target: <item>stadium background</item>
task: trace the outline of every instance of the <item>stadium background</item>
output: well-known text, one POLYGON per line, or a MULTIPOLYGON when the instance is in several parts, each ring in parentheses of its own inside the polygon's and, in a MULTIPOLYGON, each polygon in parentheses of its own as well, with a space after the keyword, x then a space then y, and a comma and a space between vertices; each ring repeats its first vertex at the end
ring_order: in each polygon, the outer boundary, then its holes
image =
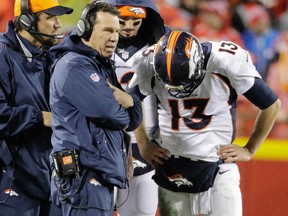
MULTIPOLYGON (((287 203, 288 205, 288 138, 287 121, 279 127, 275 126, 271 136, 265 142, 251 161, 247 163, 238 163, 241 175, 241 185, 243 200, 243 216, 288 216, 287 203)), ((247 131, 250 131, 251 125, 255 118, 255 110, 241 101, 239 105, 238 120, 239 118, 237 139, 235 141, 236 144, 243 145, 245 144, 248 136, 247 131)), ((80 16, 82 10, 89 1, 87 0, 58 0, 61 4, 72 7, 74 10, 73 16, 63 16, 61 19, 64 29, 67 32, 75 26, 77 21, 80 16)), ((6 21, 13 18, 13 0, 1 0, 0 15, 0 32, 5 31, 6 21)), ((185 29, 185 20, 172 20, 173 25, 180 26, 185 29)), ((165 11, 162 2, 165 0, 155 0, 159 8, 162 16, 165 11)), ((286 87, 286 94, 281 98, 282 102, 287 103, 288 101, 288 92, 286 87)), ((288 72, 287 55, 286 56, 286 61, 284 65, 285 69, 286 77, 288 72)), ((230 3, 241 2, 236 0, 229 0, 230 3)), ((280 2, 287 4, 287 0, 278 0, 280 2)), ((277 86, 279 82, 275 81, 275 83, 271 85, 277 86)), ((277 2, 277 0, 270 0, 269 3, 277 2)), ((281 5, 276 5, 278 9, 281 9, 281 5)), ((177 8, 172 8, 172 11, 177 11, 177 8)), ((167 4, 164 4, 168 10, 167 4)), ((169 19, 166 16, 165 20, 169 19)), ((174 1, 166 0, 170 2, 174 1)))

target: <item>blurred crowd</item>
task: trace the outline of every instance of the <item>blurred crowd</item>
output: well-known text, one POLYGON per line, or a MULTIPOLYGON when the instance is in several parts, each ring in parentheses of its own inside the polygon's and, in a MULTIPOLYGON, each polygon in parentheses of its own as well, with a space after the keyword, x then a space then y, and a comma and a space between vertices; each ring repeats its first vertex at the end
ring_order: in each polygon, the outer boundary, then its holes
MULTIPOLYGON (((249 51, 256 67, 264 80, 269 84, 272 89, 276 91, 282 102, 282 106, 279 118, 269 138, 288 139, 288 38, 288 0, 191 0, 154 0, 165 22, 170 28, 188 31, 196 35, 201 42, 211 40, 215 41, 224 40, 232 41, 240 45, 249 51)), ((246 99, 240 95, 238 105, 238 136, 248 136, 248 133, 256 116, 256 109, 247 103, 246 99)), ((75 26, 83 8, 90 0, 58 0, 62 4, 74 8, 74 15, 67 17, 63 16, 62 21, 64 28, 67 32, 75 26)), ((1 0, 0 15, 0 32, 5 31, 7 21, 13 18, 13 0, 1 0)))
MULTIPOLYGON (((280 139, 288 139, 288 41, 288 0, 221 0, 156 0, 159 10, 167 25, 174 29, 180 29, 192 32, 195 35, 202 41, 214 41, 227 40, 232 41, 240 45, 249 51, 253 61, 258 71, 266 82, 276 91, 282 102, 282 108, 278 120, 269 137, 280 139)), ((247 136, 252 126, 257 113, 256 108, 249 104, 246 98, 240 96, 238 101, 237 136, 247 136)))

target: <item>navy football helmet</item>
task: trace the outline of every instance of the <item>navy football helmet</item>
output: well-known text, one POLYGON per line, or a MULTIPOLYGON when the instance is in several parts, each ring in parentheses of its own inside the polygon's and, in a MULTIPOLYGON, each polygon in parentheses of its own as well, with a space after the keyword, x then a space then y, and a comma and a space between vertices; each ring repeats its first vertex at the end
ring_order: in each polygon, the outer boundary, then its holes
POLYGON ((171 96, 178 98, 182 98, 189 97, 194 90, 200 85, 203 80, 205 75, 204 64, 204 57, 202 48, 200 43, 197 38, 193 35, 189 33, 181 31, 171 31, 163 36, 159 41, 156 46, 154 54, 154 67, 156 78, 159 79, 163 86, 167 89, 171 96))

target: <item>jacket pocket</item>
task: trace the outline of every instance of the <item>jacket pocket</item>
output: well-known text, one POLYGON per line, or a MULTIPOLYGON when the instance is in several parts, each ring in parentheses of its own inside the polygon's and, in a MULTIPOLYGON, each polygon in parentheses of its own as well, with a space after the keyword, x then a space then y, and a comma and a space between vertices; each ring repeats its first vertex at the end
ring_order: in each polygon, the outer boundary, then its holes
POLYGON ((105 210, 112 210, 114 206, 113 193, 113 186, 108 184, 107 186, 100 176, 100 175, 93 171, 86 169, 84 169, 81 176, 78 178, 64 177, 66 178, 60 178, 56 175, 54 180, 57 190, 53 187, 54 189, 52 195, 52 200, 57 206, 61 203, 65 203, 74 207, 75 208, 81 208, 85 209, 94 208, 105 210))

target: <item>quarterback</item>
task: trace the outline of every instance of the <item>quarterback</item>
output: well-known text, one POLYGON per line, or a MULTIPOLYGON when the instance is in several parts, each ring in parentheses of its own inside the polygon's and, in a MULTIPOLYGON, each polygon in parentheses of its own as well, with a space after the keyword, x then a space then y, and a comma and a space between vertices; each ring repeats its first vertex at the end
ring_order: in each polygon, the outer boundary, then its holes
POLYGON ((141 98, 155 93, 160 102, 158 112, 161 142, 158 146, 144 139, 138 143, 142 157, 157 169, 153 178, 159 187, 158 192, 160 214, 164 216, 177 215, 186 216, 195 215, 224 216, 242 216, 242 201, 240 187, 240 176, 236 161, 249 161, 259 148, 269 133, 276 119, 280 105, 280 101, 273 91, 266 85, 252 63, 249 53, 233 42, 228 41, 200 43, 194 35, 181 31, 173 31, 164 35, 157 44, 148 49, 136 58, 133 67, 135 73, 129 85, 131 91, 137 92, 141 98), (255 122, 254 128, 251 128, 251 135, 246 145, 241 147, 233 143, 236 130, 236 117, 237 95, 243 95, 259 108, 259 113, 255 122))

